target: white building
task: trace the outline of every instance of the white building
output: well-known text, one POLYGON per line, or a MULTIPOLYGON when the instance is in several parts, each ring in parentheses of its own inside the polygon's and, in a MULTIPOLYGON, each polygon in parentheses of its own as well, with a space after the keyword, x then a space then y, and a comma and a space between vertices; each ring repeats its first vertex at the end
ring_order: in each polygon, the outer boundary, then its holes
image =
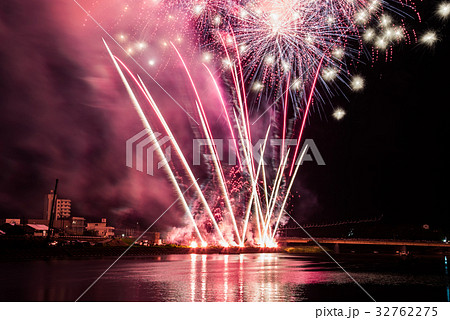
POLYGON ((5 219, 5 223, 8 223, 12 225, 20 225, 21 223, 20 219, 14 218, 10 219, 6 218, 8 219, 5 219))
POLYGON ((85 218, 81 217, 72 217, 71 219, 72 223, 71 221, 70 233, 74 235, 83 235, 84 232, 86 227, 85 220, 85 218))
POLYGON ((67 199, 57 199, 56 204, 56 219, 67 219, 70 217, 71 211, 71 200, 67 199))
MULTIPOLYGON (((55 206, 55 211, 56 213, 55 220, 64 220, 70 218, 71 210, 71 200, 67 199, 56 199, 55 206)), ((52 189, 50 193, 46 195, 46 198, 44 204, 44 212, 43 216, 44 220, 50 220, 52 204, 54 196, 54 192, 52 189)))
POLYGON ((96 232, 98 236, 107 237, 113 237, 115 228, 110 226, 107 226, 106 218, 102 218, 101 222, 91 223, 87 223, 86 230, 88 231, 92 231, 96 232))
POLYGON ((27 224, 27 228, 28 227, 33 231, 33 235, 36 237, 44 237, 47 235, 48 231, 48 226, 37 224, 27 224))

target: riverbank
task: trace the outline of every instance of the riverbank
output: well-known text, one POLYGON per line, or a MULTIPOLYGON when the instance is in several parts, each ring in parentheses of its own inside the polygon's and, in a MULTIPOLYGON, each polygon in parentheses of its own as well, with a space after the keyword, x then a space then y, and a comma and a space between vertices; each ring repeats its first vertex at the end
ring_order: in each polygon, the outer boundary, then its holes
MULTIPOLYGON (((238 254, 261 253, 286 253, 292 255, 322 255, 326 256, 324 250, 334 256, 342 256, 347 255, 357 257, 368 256, 401 256, 394 251, 390 252, 382 252, 375 250, 360 250, 356 252, 352 250, 342 251, 339 253, 334 251, 328 247, 320 247, 313 245, 307 245, 273 248, 245 247, 246 248, 232 247, 227 248, 221 247, 193 248, 185 246, 173 245, 145 246, 136 244, 130 247, 134 240, 132 239, 103 239, 103 241, 94 243, 86 241, 54 242, 47 243, 44 239, 27 239, 23 238, 9 239, 0 239, 0 261, 27 260, 68 259, 118 257, 125 253, 125 257, 146 257, 179 254, 238 254)), ((447 255, 447 253, 434 250, 428 250, 414 251, 402 258, 416 258, 428 256, 430 257, 447 255)))
POLYGON ((129 247, 132 242, 112 240, 101 243, 92 244, 88 242, 74 242, 62 245, 58 244, 54 245, 49 245, 45 240, 4 240, 0 241, 0 261, 19 260, 52 259, 88 258, 117 257, 121 255, 126 251, 126 256, 139 257, 175 254, 189 254, 193 253, 202 254, 231 254, 254 253, 265 253, 284 252, 284 250, 279 248, 266 248, 250 247, 240 248, 234 247, 226 248, 220 247, 192 248, 185 246, 172 245, 148 246, 135 245, 129 247))

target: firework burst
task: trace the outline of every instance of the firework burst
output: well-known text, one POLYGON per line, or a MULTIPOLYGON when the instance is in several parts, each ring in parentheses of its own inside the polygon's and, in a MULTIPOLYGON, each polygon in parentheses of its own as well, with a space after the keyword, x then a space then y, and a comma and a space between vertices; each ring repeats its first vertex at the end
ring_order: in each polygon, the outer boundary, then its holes
MULTIPOLYGON (((257 104, 251 106, 259 106, 262 96, 276 107, 282 106, 287 82, 291 83, 287 88, 295 116, 302 116, 300 106, 306 104, 309 96, 308 92, 320 61, 322 70, 317 82, 324 90, 316 90, 315 97, 322 101, 333 95, 333 86, 351 82, 349 67, 359 61, 362 52, 368 52, 366 46, 371 46, 377 51, 389 52, 389 48, 403 39, 408 32, 403 21, 407 9, 414 14, 415 8, 412 4, 399 1, 363 0, 337 0, 333 1, 297 0, 264 0, 230 1, 186 1, 185 5, 203 8, 192 17, 201 46, 210 52, 214 53, 217 59, 223 61, 224 70, 228 70, 235 64, 241 64, 246 86, 256 97, 257 104), (398 16, 400 22, 397 26, 387 10, 398 16)), ((445 13, 445 6, 439 12, 445 13)))
MULTIPOLYGON (((180 20, 176 13, 181 13, 189 22, 184 29, 173 31, 172 40, 158 39, 164 50, 173 50, 182 64, 194 94, 193 104, 201 135, 208 141, 212 169, 210 181, 200 185, 159 108, 143 81, 137 77, 107 48, 140 117, 151 136, 153 131, 129 83, 134 83, 169 136, 186 175, 195 192, 194 200, 185 197, 173 169, 166 165, 167 174, 182 202, 183 208, 191 223, 187 231, 181 236, 177 233, 174 238, 179 238, 195 247, 217 244, 225 247, 252 245, 267 247, 276 246, 277 229, 283 224, 286 205, 306 149, 299 148, 310 109, 315 101, 326 101, 327 96, 332 96, 342 82, 353 91, 360 91, 366 86, 362 75, 352 74, 351 69, 365 58, 371 56, 373 61, 384 55, 387 61, 392 55, 392 47, 401 42, 433 45, 440 39, 436 31, 429 31, 417 37, 415 30, 408 30, 405 20, 414 16, 421 19, 411 1, 395 0, 388 1, 376 0, 246 0, 181 0, 172 2, 152 1, 151 8, 164 13, 169 21, 180 20), (184 40, 181 35, 192 28, 201 47, 204 70, 217 91, 220 106, 226 119, 226 125, 233 140, 238 162, 237 166, 226 166, 222 164, 214 144, 214 135, 201 98, 183 55, 176 46, 184 40), (252 110, 258 109, 263 101, 267 101, 270 109, 274 111, 259 150, 261 158, 255 161, 250 118, 252 110), (263 161, 268 155, 267 140, 272 136, 282 137, 283 142, 278 153, 274 152, 269 156, 278 160, 272 175, 263 161), (296 147, 287 148, 284 141, 289 138, 297 139, 296 147), (295 121, 288 121, 291 116, 295 121)), ((125 48, 129 55, 143 55, 150 46, 146 41, 139 40, 125 48)), ((443 20, 449 16, 450 6, 444 1, 436 9, 436 15, 443 20)), ((347 112, 337 107, 332 115, 337 120, 341 120, 347 112)), ((126 34, 118 33, 117 40, 125 45, 130 42, 126 34)), ((152 57, 147 64, 152 67, 157 63, 152 57)), ((164 159, 164 153, 157 147, 159 156, 164 159)))

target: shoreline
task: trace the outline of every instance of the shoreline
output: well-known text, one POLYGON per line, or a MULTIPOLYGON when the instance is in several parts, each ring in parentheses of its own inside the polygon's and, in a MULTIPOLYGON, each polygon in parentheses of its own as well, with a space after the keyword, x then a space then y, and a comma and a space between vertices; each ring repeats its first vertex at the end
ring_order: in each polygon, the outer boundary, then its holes
POLYGON ((124 257, 147 257, 178 254, 238 254, 261 253, 279 253, 286 252, 281 248, 258 248, 254 247, 240 248, 222 248, 218 247, 202 248, 193 248, 178 246, 134 246, 130 247, 126 246, 85 247, 69 246, 57 247, 39 246, 40 247, 18 248, 10 248, 0 247, 0 262, 4 261, 19 260, 38 260, 57 259, 62 260, 76 258, 92 258, 117 257, 121 255, 128 249, 124 257))
POLYGON ((51 245, 44 239, 32 239, 20 237, 0 238, 0 262, 19 260, 60 260, 101 258, 118 257, 125 253, 124 257, 137 258, 183 254, 233 254, 284 253, 291 256, 309 256, 326 257, 330 255, 334 257, 352 257, 356 258, 397 257, 402 259, 413 260, 417 259, 450 256, 450 248, 432 248, 424 247, 408 248, 408 251, 394 247, 340 245, 340 251, 333 246, 324 244, 320 247, 313 244, 305 244, 289 246, 281 246, 277 248, 245 247, 219 247, 195 248, 172 244, 147 246, 138 244, 131 245, 134 239, 115 239, 94 243, 77 240, 51 245))
MULTIPOLYGON (((174 255, 201 254, 222 254, 226 255, 279 253, 283 253, 292 257, 299 256, 312 256, 329 258, 319 247, 303 247, 304 250, 292 252, 285 247, 277 248, 261 248, 257 247, 235 248, 223 248, 219 247, 199 248, 193 248, 177 246, 134 246, 130 248, 125 246, 91 247, 64 246, 62 247, 40 247, 18 248, 10 248, 0 247, 0 262, 20 261, 55 260, 90 259, 115 258, 120 256, 128 249, 123 258, 149 258, 157 256, 174 255)), ((353 258, 359 259, 370 258, 395 258, 407 260, 441 258, 447 254, 440 252, 419 253, 413 254, 404 257, 394 253, 372 253, 368 252, 348 253, 338 253, 328 250, 332 257, 353 258)))

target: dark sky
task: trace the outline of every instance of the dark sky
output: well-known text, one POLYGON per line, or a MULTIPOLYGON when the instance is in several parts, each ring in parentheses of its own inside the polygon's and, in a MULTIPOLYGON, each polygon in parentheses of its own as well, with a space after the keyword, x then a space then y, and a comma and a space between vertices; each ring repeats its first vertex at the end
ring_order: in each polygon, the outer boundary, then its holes
MULTIPOLYGON (((366 79, 366 86, 363 93, 349 94, 349 103, 342 99, 336 101, 346 110, 347 114, 342 121, 336 122, 330 116, 328 121, 320 121, 318 116, 312 116, 307 136, 315 139, 319 148, 325 146, 323 154, 327 165, 323 167, 311 166, 300 180, 317 194, 320 206, 315 214, 319 221, 331 221, 357 217, 374 217, 382 214, 390 221, 401 223, 427 223, 435 226, 450 223, 447 180, 449 171, 448 166, 449 110, 448 95, 450 84, 446 75, 450 72, 449 26, 432 18, 425 20, 421 28, 437 28, 441 39, 432 49, 421 45, 399 46, 394 48, 393 61, 387 63, 383 61, 360 68, 366 79)), ((430 7, 422 7, 423 17, 432 16, 431 10, 436 2, 430 1, 430 7)))
MULTIPOLYGON (((0 217, 41 217, 44 194, 53 187, 55 178, 60 178, 60 195, 73 199, 74 213, 81 216, 106 217, 115 220, 153 220, 176 198, 164 176, 147 177, 125 167, 125 140, 142 129, 125 92, 101 44, 102 31, 88 21, 85 28, 79 28, 85 17, 78 7, 71 3, 57 5, 50 1, 1 1, 0 6, 0 167, 0 217)), ((437 29, 441 39, 433 48, 417 45, 395 46, 392 62, 381 61, 357 68, 365 76, 366 86, 362 93, 347 92, 348 101, 343 97, 331 99, 333 103, 342 106, 348 114, 339 122, 331 117, 332 105, 323 105, 322 117, 312 113, 304 137, 314 139, 327 165, 305 164, 296 187, 302 198, 294 202, 293 216, 303 222, 326 222, 383 215, 396 222, 447 223, 449 214, 447 179, 448 100, 450 67, 449 27, 432 16, 431 6, 423 8, 421 30, 437 29)), ((162 219, 162 225, 176 224, 180 215, 174 211, 171 218, 162 219)), ((179 111, 170 116, 175 118, 183 116, 179 111)))
MULTIPOLYGON (((59 178, 59 196, 72 199, 72 211, 74 215, 98 218, 106 217, 118 223, 131 216, 133 220, 165 210, 175 199, 172 190, 162 175, 153 177, 150 184, 149 177, 128 169, 125 165, 125 141, 143 129, 139 120, 103 46, 98 28, 92 24, 83 27, 85 15, 73 2, 35 1, 3 1, 0 5, 0 95, 1 99, 0 136, 1 153, 0 158, 0 216, 5 217, 20 217, 41 218, 44 206, 44 195, 54 187, 55 179, 59 178)), ((175 211, 171 216, 177 222, 175 211)))

